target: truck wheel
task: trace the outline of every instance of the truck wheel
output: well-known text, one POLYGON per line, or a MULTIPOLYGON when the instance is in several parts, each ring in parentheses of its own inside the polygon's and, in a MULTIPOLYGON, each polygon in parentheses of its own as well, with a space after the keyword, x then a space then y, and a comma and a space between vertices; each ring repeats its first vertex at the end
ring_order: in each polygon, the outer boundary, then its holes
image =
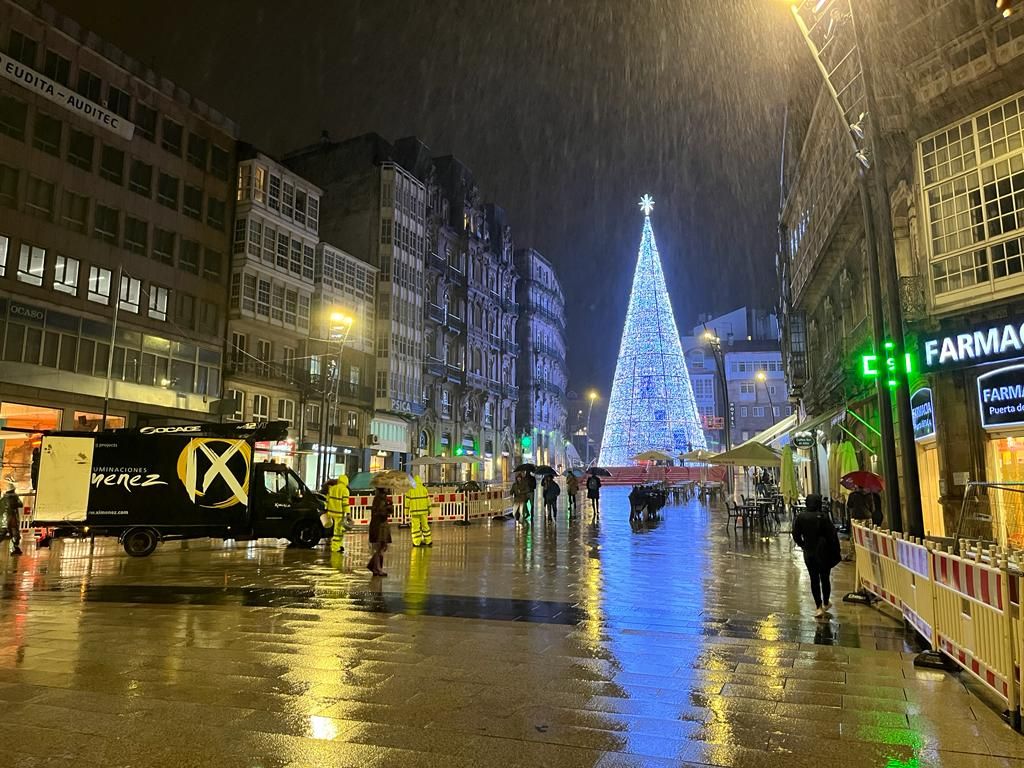
POLYGON ((318 519, 312 518, 299 521, 295 526, 289 540, 293 546, 309 549, 315 547, 325 535, 324 528, 318 519))
POLYGON ((148 528, 133 528, 126 532, 122 539, 122 544, 125 551, 129 556, 136 557, 145 557, 151 554, 156 548, 160 540, 159 536, 155 530, 148 528))

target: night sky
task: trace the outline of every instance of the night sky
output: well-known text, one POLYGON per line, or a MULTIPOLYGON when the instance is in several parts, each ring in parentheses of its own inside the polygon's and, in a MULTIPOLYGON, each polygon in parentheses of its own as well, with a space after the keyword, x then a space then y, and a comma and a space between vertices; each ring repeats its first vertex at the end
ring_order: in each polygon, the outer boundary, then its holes
POLYGON ((567 293, 571 387, 609 391, 642 224, 636 201, 646 192, 657 200, 652 219, 680 329, 685 332, 702 312, 722 313, 743 304, 770 308, 775 302, 774 266, 780 142, 787 73, 795 34, 784 3, 773 0, 490 0, 415 3, 410 0, 215 0, 90 0, 50 0, 60 10, 239 122, 243 138, 273 155, 317 140, 323 128, 339 139, 374 130, 390 140, 415 133, 438 155, 455 154, 472 169, 484 196, 509 210, 517 246, 533 245, 555 262, 567 293))

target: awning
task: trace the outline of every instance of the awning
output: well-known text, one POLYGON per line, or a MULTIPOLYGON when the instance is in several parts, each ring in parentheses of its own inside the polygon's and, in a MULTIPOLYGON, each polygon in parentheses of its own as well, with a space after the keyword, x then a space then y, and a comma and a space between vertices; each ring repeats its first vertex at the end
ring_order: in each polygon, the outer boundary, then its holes
POLYGON ((819 429, 823 426, 827 427, 839 423, 845 418, 846 412, 845 405, 820 415, 810 417, 802 423, 795 425, 794 432, 807 432, 819 429))
POLYGON ((790 432, 797 426, 797 416, 795 413, 786 417, 770 427, 755 435, 740 445, 745 445, 748 443, 759 443, 763 445, 769 445, 790 432))

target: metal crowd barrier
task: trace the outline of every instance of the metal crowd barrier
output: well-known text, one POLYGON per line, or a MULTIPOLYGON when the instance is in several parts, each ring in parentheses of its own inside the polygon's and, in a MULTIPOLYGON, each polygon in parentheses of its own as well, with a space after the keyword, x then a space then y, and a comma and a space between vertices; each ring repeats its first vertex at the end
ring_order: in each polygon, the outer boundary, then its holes
MULTIPOLYGON (((428 522, 453 522, 471 519, 481 519, 503 514, 511 508, 512 504, 507 484, 493 485, 479 492, 466 492, 445 488, 439 489, 431 488, 428 522)), ((355 527, 368 526, 373 495, 369 493, 349 496, 349 513, 355 527)), ((394 514, 388 519, 391 524, 400 525, 409 523, 409 516, 405 513, 404 496, 395 494, 388 496, 394 506, 394 514)))
POLYGON ((959 554, 950 547, 943 548, 933 543, 854 522, 852 536, 856 554, 856 575, 858 587, 894 608, 946 660, 973 676, 1004 703, 1014 729, 1021 730, 1020 684, 1024 650, 1020 604, 1022 564, 1015 556, 996 547, 962 542, 959 554))

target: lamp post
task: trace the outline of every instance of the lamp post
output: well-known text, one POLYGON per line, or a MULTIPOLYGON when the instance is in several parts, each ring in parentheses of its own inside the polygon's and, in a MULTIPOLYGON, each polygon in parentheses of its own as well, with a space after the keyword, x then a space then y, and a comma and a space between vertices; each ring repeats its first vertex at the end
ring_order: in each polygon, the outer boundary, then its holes
POLYGON ((765 391, 769 402, 772 425, 775 426, 776 422, 774 411, 774 407, 767 381, 767 375, 765 371, 760 370, 755 373, 755 379, 764 385, 765 391))
POLYGON ((713 332, 706 329, 703 335, 704 341, 711 350, 714 358, 719 376, 722 395, 723 411, 724 449, 728 451, 731 447, 730 405, 723 352, 721 345, 721 339, 713 332))
POLYGON ((586 425, 586 454, 585 465, 589 467, 590 463, 590 449, 591 439, 590 434, 591 416, 595 400, 598 398, 598 394, 595 390, 591 390, 587 395, 589 402, 586 425))
POLYGON ((316 340, 324 343, 324 351, 319 357, 321 401, 319 449, 317 453, 317 486, 319 487, 331 476, 327 458, 333 446, 333 417, 336 413, 339 394, 342 358, 343 350, 353 323, 352 317, 340 311, 332 310, 328 316, 327 333, 326 338, 316 340), (338 343, 333 374, 334 382, 333 392, 330 392, 327 376, 327 367, 329 350, 331 343, 338 343), (331 403, 330 412, 328 408, 329 391, 331 403))

